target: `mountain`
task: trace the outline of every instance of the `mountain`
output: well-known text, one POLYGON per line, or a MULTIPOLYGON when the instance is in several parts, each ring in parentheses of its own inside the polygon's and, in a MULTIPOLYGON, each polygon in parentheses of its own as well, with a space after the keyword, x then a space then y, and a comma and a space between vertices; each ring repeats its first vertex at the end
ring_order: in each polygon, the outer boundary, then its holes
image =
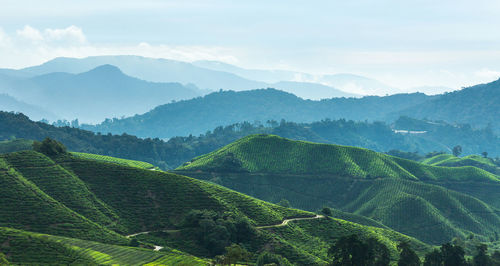
POLYGON ((124 132, 142 137, 153 137, 166 138, 191 134, 198 135, 218 126, 223 126, 244 121, 288 120, 298 122, 307 122, 316 121, 327 118, 331 119, 374 120, 381 120, 388 119, 388 115, 397 111, 426 101, 433 98, 422 94, 403 94, 384 97, 374 96, 364 97, 359 99, 353 98, 336 98, 317 101, 305 100, 291 94, 273 89, 256 90, 236 92, 232 91, 221 91, 197 98, 159 106, 144 114, 122 119, 109 120, 95 126, 82 126, 82 128, 98 132, 120 134, 124 132))
POLYGON ((17 98, 29 103, 38 105, 54 113, 63 118, 71 120, 76 118, 84 122, 98 122, 107 118, 127 116, 145 112, 156 106, 174 100, 187 99, 202 95, 198 89, 184 86, 177 83, 159 83, 149 82, 125 75, 117 67, 110 65, 101 65, 85 73, 73 74, 59 72, 40 75, 29 78, 12 81, 8 87, 4 87, 4 91, 17 98))
POLYGON ((272 70, 246 69, 222 62, 202 60, 193 62, 194 65, 218 71, 222 71, 232 73, 248 79, 256 80, 271 83, 278 83, 284 81, 302 82, 318 84, 339 89, 343 92, 358 95, 380 95, 393 94, 398 90, 377 80, 357 75, 344 73, 324 75, 314 75, 301 72, 282 70, 272 70))
POLYGON ((135 56, 98 56, 81 59, 69 58, 57 58, 38 66, 23 69, 22 72, 34 75, 46 74, 56 72, 79 73, 87 71, 100 65, 109 64, 117 66, 128 75, 155 82, 178 82, 184 84, 194 84, 198 87, 204 90, 217 90, 222 89, 239 91, 265 88, 270 87, 286 91, 307 99, 317 99, 337 97, 353 97, 358 95, 351 93, 347 93, 328 86, 309 82, 296 82, 290 79, 278 80, 271 82, 266 82, 259 80, 253 80, 229 71, 200 67, 196 64, 172 60, 147 58, 135 56))
POLYGON ((45 109, 35 105, 25 103, 16 99, 16 98, 9 96, 10 95, 0 93, 0 110, 3 111, 16 112, 20 112, 30 117, 31 119, 36 120, 46 119, 55 120, 59 117, 45 109))
POLYGON ((185 84, 194 84, 199 88, 205 90, 231 89, 236 90, 266 88, 265 83, 245 79, 234 74, 197 67, 189 63, 180 61, 164 59, 157 59, 135 56, 124 55, 122 56, 96 56, 79 59, 75 58, 66 58, 62 57, 51 60, 41 65, 22 69, 22 71, 34 75, 38 75, 47 74, 55 72, 66 72, 75 74, 88 71, 102 65, 110 64, 120 68, 125 74, 145 80, 155 82, 175 82, 185 84))
POLYGON ((49 252, 44 260, 52 264, 59 256, 66 261, 80 257, 80 262, 97 261, 101 264, 108 264, 147 260, 170 265, 167 261, 175 255, 178 263, 203 262, 188 254, 210 259, 224 252, 224 248, 234 243, 238 243, 254 253, 265 251, 281 255, 293 263, 311 265, 324 264, 327 259, 327 248, 339 237, 354 233, 363 238, 374 237, 389 248, 391 260, 396 261, 398 252, 395 247, 399 241, 408 241, 420 254, 429 250, 429 246, 417 240, 387 229, 366 226, 338 219, 321 217, 309 212, 284 207, 261 201, 214 184, 170 173, 81 158, 63 152, 49 156, 33 151, 25 151, 0 155, 0 176, 2 197, 0 201, 0 239, 3 243, 0 252, 5 252, 9 260, 24 265, 40 256, 30 251, 20 252, 30 238, 30 247, 39 247, 38 252, 49 252), (146 250, 155 246, 163 251, 155 254, 146 250), (284 219, 291 219, 290 223, 282 225, 284 219), (125 247, 134 244, 140 248, 125 247))
POLYGON ((450 122, 469 124, 478 127, 485 127, 489 125, 497 132, 500 132, 500 126, 498 123, 498 117, 500 117, 500 80, 489 83, 477 85, 460 90, 444 94, 441 96, 428 102, 413 106, 407 108, 396 113, 406 115, 416 118, 425 118, 433 120, 442 120, 450 122))
POLYGON ((300 141, 294 141, 270 135, 254 135, 239 140, 211 153, 195 158, 177 169, 178 173, 215 182, 230 188, 270 202, 277 202, 283 199, 288 200, 292 206, 307 210, 314 210, 327 206, 367 217, 379 222, 395 230, 429 243, 437 244, 448 241, 455 237, 463 238, 472 233, 485 241, 489 241, 490 236, 498 235, 500 226, 500 203, 498 199, 500 186, 500 177, 476 167, 461 167, 451 168, 431 166, 378 153, 369 150, 344 146, 320 144, 300 141))
POLYGON ((330 98, 349 97, 361 97, 359 94, 349 93, 331 87, 316 83, 306 82, 281 81, 276 83, 271 84, 269 87, 284 91, 289 92, 301 98, 305 99, 318 100, 330 98))

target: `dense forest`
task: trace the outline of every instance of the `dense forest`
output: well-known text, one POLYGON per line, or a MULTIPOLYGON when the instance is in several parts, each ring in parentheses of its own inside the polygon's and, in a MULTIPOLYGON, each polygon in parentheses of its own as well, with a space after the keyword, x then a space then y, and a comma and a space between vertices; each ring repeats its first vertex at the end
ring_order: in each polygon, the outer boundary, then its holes
POLYGON ((477 130, 466 125, 457 127, 443 123, 438 124, 407 118, 400 118, 394 125, 415 129, 412 124, 419 124, 418 129, 428 130, 428 134, 403 134, 395 133, 390 125, 380 122, 358 122, 343 120, 326 120, 310 123, 298 123, 282 121, 268 121, 264 124, 244 122, 223 127, 219 126, 198 136, 175 137, 165 141, 155 138, 142 139, 128 134, 117 135, 96 133, 67 126, 63 127, 57 127, 39 122, 34 122, 22 114, 0 112, 0 138, 4 139, 19 138, 38 140, 50 137, 60 141, 73 151, 92 153, 148 162, 165 169, 172 169, 195 157, 212 151, 245 136, 261 133, 273 134, 292 139, 363 147, 382 152, 394 150, 409 152, 416 152, 422 155, 434 151, 442 151, 450 153, 452 148, 457 145, 461 145, 464 155, 488 152, 490 157, 500 156, 500 140, 489 129, 477 130), (426 127, 420 127, 421 123, 426 127))

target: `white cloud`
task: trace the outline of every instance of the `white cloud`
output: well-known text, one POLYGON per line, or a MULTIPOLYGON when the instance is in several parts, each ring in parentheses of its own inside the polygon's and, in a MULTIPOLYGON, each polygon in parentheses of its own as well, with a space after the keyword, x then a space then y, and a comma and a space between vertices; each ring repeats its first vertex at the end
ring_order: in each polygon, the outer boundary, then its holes
POLYGON ((39 30, 36 29, 28 25, 24 25, 26 26, 21 30, 17 30, 16 32, 19 37, 23 38, 28 40, 37 42, 38 41, 42 41, 44 38, 39 30))
POLYGON ((497 71, 486 68, 484 68, 480 70, 475 72, 475 75, 480 78, 487 80, 495 80, 500 78, 500 71, 497 71))
POLYGON ((81 28, 80 28, 73 25, 63 29, 45 29, 44 34, 46 40, 48 41, 63 42, 75 43, 79 43, 81 44, 86 42, 86 38, 81 28))

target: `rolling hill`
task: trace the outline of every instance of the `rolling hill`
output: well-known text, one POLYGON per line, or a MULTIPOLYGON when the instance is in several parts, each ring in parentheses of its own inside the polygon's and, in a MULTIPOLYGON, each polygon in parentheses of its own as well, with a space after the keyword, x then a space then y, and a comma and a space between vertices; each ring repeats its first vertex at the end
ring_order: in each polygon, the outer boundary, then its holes
POLYGON ((492 161, 492 159, 483 157, 478 155, 471 155, 463 157, 457 157, 450 154, 441 154, 426 159, 422 161, 422 163, 437 166, 455 167, 468 166, 473 166, 487 171, 500 176, 500 167, 492 161))
MULTIPOLYGON (((355 232, 363 238, 374 237, 389 247, 392 260, 397 259, 396 243, 400 241, 409 241, 420 254, 429 250, 429 246, 419 241, 387 229, 367 226, 332 218, 315 218, 313 213, 287 208, 261 201, 217 185, 175 174, 132 167, 119 164, 76 157, 70 154, 61 154, 48 157, 33 150, 0 155, 0 177, 2 185, 0 208, 0 240, 3 244, 0 248, 0 252, 7 255, 8 260, 24 264, 40 259, 33 250, 49 250, 44 260, 49 263, 57 261, 77 261, 83 263, 92 262, 102 264, 122 263, 132 259, 141 264, 148 262, 169 265, 175 262, 194 263, 203 263, 203 258, 213 259, 212 253, 197 236, 201 231, 196 226, 195 214, 200 213, 206 230, 212 230, 204 221, 213 215, 220 218, 213 221, 226 228, 236 227, 229 232, 229 236, 239 237, 237 242, 256 254, 265 250, 282 255, 292 262, 302 264, 320 264, 326 262, 326 248, 339 237, 355 232), (124 236, 142 232, 137 238, 144 247, 161 244, 163 248, 160 252, 149 251, 145 249, 125 247, 132 242, 124 236), (279 226, 285 218, 310 217, 305 220, 292 221, 287 226, 279 226), (182 252, 194 250, 201 259, 182 252), (244 238, 245 234, 251 234, 252 238, 244 238), (314 241, 317 246, 307 246, 314 241), (163 233, 162 237, 154 236, 163 233)), ((225 233, 217 233, 222 244, 228 245, 232 240, 224 238, 225 233)), ((215 241, 210 247, 222 245, 215 241)), ((213 230, 222 230, 220 226, 213 230)))
POLYGON ((393 229, 427 242, 437 244, 473 233, 486 240, 491 236, 497 235, 500 224, 498 193, 500 186, 500 177, 476 167, 440 167, 427 165, 358 148, 288 140, 276 136, 262 135, 254 135, 239 140, 207 155, 198 157, 176 169, 180 173, 194 177, 211 181, 270 202, 277 202, 285 198, 295 207, 307 210, 316 210, 325 205, 371 218, 393 229))
MULTIPOLYGON (((178 83, 161 83, 149 82, 128 76, 121 72, 117 67, 109 65, 101 65, 86 72, 74 74, 59 72, 45 74, 23 79, 17 79, 0 88, 3 91, 25 102, 37 105, 63 118, 70 120, 77 118, 83 122, 98 122, 107 118, 127 116, 146 112, 158 105, 167 103, 173 100, 188 99, 202 95, 202 92, 195 87, 184 86, 178 83)), ((15 111, 30 111, 30 109, 19 107, 15 111)), ((39 113, 34 118, 40 117, 44 113, 39 113)), ((27 112, 27 116, 34 112, 27 112)), ((53 116, 43 118, 51 119, 53 116)), ((4 111, 11 111, 11 108, 4 111)))

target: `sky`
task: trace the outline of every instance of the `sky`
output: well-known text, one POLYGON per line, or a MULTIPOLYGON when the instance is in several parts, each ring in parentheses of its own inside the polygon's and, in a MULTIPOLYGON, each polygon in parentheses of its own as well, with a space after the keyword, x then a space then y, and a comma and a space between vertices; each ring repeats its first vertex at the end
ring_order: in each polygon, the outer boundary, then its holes
POLYGON ((39 64, 58 56, 77 57, 117 54, 130 54, 187 61, 204 60, 216 60, 248 68, 293 70, 314 74, 352 73, 373 78, 403 90, 411 91, 414 87, 429 86, 458 88, 495 80, 500 77, 500 1, 426 0, 403 1, 399 0, 301 1, 263 1, 185 0, 181 1, 75 0, 70 1, 50 0, 0 0, 0 68, 19 68, 39 64))

